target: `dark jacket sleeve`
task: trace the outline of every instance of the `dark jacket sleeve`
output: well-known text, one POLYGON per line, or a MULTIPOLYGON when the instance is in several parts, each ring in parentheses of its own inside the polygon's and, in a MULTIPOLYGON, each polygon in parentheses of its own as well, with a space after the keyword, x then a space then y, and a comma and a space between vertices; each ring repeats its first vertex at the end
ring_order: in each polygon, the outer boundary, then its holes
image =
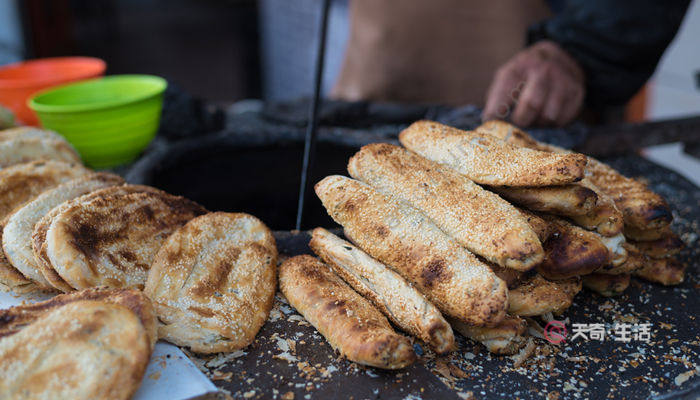
POLYGON ((690 0, 615 0, 569 0, 561 12, 552 18, 531 26, 528 33, 528 41, 532 43, 539 40, 548 39, 555 41, 579 62, 586 74, 587 104, 594 107, 622 104, 628 100, 640 89, 653 73, 662 54, 677 32, 690 0))

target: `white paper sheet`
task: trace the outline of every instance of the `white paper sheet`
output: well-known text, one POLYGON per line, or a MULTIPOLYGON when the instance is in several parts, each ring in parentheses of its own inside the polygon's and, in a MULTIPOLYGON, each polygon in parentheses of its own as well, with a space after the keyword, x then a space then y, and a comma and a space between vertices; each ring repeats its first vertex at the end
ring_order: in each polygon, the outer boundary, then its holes
MULTIPOLYGON (((160 399, 177 400, 186 399, 217 391, 215 386, 189 359, 178 347, 162 342, 158 342, 155 347, 141 385, 132 399, 139 400, 151 400, 160 399)), ((32 295, 17 295, 10 292, 0 292, 0 309, 4 309, 21 304, 23 302, 33 302, 45 300, 52 297, 44 294, 32 295)))

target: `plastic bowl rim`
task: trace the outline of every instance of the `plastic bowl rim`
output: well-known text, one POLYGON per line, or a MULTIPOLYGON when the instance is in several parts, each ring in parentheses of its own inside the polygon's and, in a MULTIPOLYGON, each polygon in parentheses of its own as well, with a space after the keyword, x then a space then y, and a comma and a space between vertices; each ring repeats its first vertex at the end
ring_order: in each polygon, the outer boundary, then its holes
POLYGON ((15 62, 8 64, 2 65, 0 69, 19 67, 28 64, 41 63, 55 61, 88 61, 97 67, 93 73, 87 74, 76 75, 68 77, 64 76, 58 77, 54 76, 41 79, 31 78, 14 79, 0 78, 0 88, 5 89, 28 89, 35 88, 39 89, 47 85, 51 85, 57 82, 73 81, 87 78, 87 79, 104 74, 107 67, 106 62, 100 58, 85 56, 67 56, 65 57, 50 57, 26 60, 15 62))
POLYGON ((135 74, 126 74, 122 75, 114 75, 83 80, 52 87, 38 92, 31 96, 27 101, 29 108, 38 113, 66 113, 88 111, 94 111, 120 107, 126 105, 135 103, 162 95, 166 89, 168 85, 167 81, 163 78, 155 75, 135 74), (85 104, 68 104, 56 105, 44 104, 37 101, 40 97, 53 92, 64 90, 68 88, 92 83, 96 81, 105 80, 113 80, 128 79, 130 78, 146 79, 160 84, 156 89, 147 91, 142 94, 127 98, 97 103, 85 104))

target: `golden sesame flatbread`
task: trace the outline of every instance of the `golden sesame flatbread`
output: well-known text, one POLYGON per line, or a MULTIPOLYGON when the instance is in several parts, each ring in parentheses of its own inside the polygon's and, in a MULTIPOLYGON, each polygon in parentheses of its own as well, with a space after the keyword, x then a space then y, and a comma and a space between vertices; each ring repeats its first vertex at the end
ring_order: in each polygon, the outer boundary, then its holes
POLYGON ((159 337, 181 346, 185 346, 198 353, 209 353, 238 350, 249 345, 266 320, 272 306, 277 283, 276 272, 277 252, 275 242, 271 232, 260 220, 247 214, 218 212, 204 215, 191 220, 167 239, 156 255, 148 277, 144 291, 153 301, 159 320, 159 337))
POLYGON ((144 293, 136 289, 115 289, 103 287, 96 287, 73 292, 69 294, 61 294, 44 301, 16 306, 8 309, 0 310, 0 339, 15 334, 39 319, 45 314, 57 308, 73 302, 88 300, 95 300, 122 305, 136 314, 144 327, 152 349, 158 338, 157 334, 156 315, 150 300, 144 293))
POLYGON ((0 381, 0 392, 4 398, 13 399, 19 398, 36 399, 42 398, 78 400, 83 399, 129 399, 139 387, 151 354, 150 346, 146 332, 138 317, 130 310, 122 305, 98 301, 79 301, 54 309, 17 333, 0 340, 0 369, 3 375, 0 381))

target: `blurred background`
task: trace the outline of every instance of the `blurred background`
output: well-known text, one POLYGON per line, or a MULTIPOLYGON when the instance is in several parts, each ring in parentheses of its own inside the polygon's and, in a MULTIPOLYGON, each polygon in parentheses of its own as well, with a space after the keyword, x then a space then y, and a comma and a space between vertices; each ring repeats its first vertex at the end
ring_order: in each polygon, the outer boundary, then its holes
MULTIPOLYGON (((143 73, 159 75, 196 97, 219 104, 229 104, 242 99, 287 100, 309 95, 312 87, 313 57, 315 53, 320 2, 316 0, 100 0, 8 0, 0 2, 0 65, 29 58, 85 54, 106 60, 108 74, 143 73)), ((665 53, 652 79, 627 107, 625 118, 630 121, 651 120, 697 114, 700 108, 700 0, 693 0, 677 36, 665 53)), ((349 28, 347 14, 348 0, 334 0, 331 5, 324 91, 328 92, 339 72, 349 28)))

